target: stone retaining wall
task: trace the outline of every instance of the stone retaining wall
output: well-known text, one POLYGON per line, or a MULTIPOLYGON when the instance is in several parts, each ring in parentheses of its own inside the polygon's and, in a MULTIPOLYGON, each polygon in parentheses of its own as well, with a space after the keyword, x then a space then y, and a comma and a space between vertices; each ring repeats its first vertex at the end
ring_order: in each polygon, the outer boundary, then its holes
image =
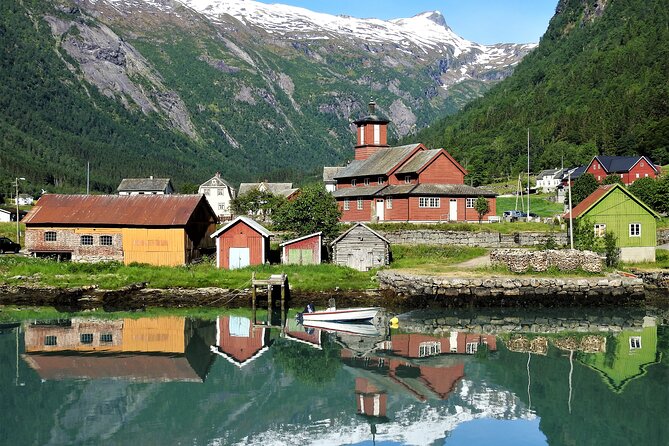
POLYGON ((551 236, 557 245, 569 245, 568 234, 564 232, 520 232, 512 234, 504 234, 497 232, 452 231, 430 230, 401 230, 399 231, 379 231, 391 244, 414 245, 418 244, 441 245, 459 245, 489 248, 509 248, 525 246, 535 246, 544 245, 551 236))
POLYGON ((567 250, 551 250, 533 251, 522 249, 497 249, 490 252, 490 259, 493 265, 505 265, 513 272, 524 272, 530 270, 539 272, 544 271, 551 267, 555 267, 561 271, 571 271, 579 269, 589 272, 602 272, 604 260, 597 254, 591 251, 567 250))
POLYGON ((555 306, 563 305, 608 304, 623 305, 643 300, 645 293, 643 279, 614 276, 589 278, 561 278, 509 277, 469 278, 417 275, 400 273, 393 271, 380 271, 377 276, 381 290, 391 290, 400 296, 430 297, 443 304, 452 305, 474 304, 481 305, 518 305, 531 302, 555 306))
POLYGON ((669 229, 658 229, 657 232, 657 244, 660 245, 669 243, 669 229))

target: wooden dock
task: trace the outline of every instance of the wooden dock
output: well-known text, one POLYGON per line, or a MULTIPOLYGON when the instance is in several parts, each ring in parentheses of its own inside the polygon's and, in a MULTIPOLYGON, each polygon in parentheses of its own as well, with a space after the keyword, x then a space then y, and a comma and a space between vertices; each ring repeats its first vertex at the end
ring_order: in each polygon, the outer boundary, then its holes
POLYGON ((257 279, 254 271, 251 278, 252 290, 252 310, 254 323, 256 322, 257 294, 257 287, 267 287, 267 293, 268 325, 271 325, 271 318, 273 306, 273 297, 272 295, 273 287, 277 286, 280 287, 281 315, 281 326, 284 326, 286 313, 286 300, 288 288, 288 276, 284 273, 276 275, 272 275, 267 279, 257 279))

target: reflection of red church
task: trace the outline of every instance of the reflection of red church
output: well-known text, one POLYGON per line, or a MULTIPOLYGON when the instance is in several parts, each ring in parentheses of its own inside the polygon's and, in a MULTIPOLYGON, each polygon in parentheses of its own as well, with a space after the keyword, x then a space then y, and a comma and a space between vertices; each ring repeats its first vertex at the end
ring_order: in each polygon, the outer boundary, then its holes
POLYGON ((379 418, 386 417, 387 407, 387 393, 376 386, 364 378, 356 378, 355 383, 355 389, 357 409, 357 413, 363 415, 370 417, 377 417, 379 418))
POLYGON ((438 337, 416 333, 408 334, 399 334, 391 336, 391 341, 386 344, 387 349, 392 351, 396 355, 408 358, 418 358, 450 353, 465 354, 475 354, 481 344, 486 345, 489 351, 496 351, 496 338, 492 335, 486 335, 458 332, 451 332, 449 337, 438 337))
POLYGON ((269 347, 269 340, 270 332, 268 327, 260 325, 254 325, 249 318, 236 316, 223 316, 216 319, 216 345, 211 347, 211 351, 223 357, 230 362, 241 368, 263 354, 269 347))

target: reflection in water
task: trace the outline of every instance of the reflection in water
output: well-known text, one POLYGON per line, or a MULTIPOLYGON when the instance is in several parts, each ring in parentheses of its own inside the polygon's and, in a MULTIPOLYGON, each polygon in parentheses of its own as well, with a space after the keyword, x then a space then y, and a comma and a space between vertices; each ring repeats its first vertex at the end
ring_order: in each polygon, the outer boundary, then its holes
POLYGON ((262 444, 352 444, 369 441, 403 444, 460 444, 477 430, 484 430, 490 439, 503 432, 550 444, 618 444, 622 437, 631 444, 662 444, 669 433, 667 424, 654 422, 656 413, 669 413, 668 368, 662 357, 669 345, 667 328, 654 314, 596 314, 594 317, 553 311, 536 315, 518 314, 413 313, 401 316, 398 330, 382 326, 302 326, 291 320, 282 328, 253 323, 249 318, 222 314, 215 321, 176 317, 103 320, 81 318, 0 326, 0 409, 9 422, 0 424, 0 436, 9 444, 125 444, 129 443, 262 444))

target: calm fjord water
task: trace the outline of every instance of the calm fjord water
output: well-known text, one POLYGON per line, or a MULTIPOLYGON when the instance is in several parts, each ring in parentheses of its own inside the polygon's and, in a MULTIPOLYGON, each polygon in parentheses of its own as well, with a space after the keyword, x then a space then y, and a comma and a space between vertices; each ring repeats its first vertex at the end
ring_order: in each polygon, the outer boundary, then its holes
POLYGON ((290 319, 285 329, 250 323, 250 318, 223 314, 213 321, 174 317, 105 320, 77 318, 55 321, 35 321, 3 325, 0 331, 1 444, 13 445, 134 444, 245 445, 343 444, 444 445, 660 445, 669 442, 669 369, 666 358, 669 342, 665 316, 639 310, 612 313, 605 310, 535 314, 496 312, 469 314, 444 310, 437 313, 413 313, 402 316, 399 329, 358 325, 331 331, 300 326, 290 319))

